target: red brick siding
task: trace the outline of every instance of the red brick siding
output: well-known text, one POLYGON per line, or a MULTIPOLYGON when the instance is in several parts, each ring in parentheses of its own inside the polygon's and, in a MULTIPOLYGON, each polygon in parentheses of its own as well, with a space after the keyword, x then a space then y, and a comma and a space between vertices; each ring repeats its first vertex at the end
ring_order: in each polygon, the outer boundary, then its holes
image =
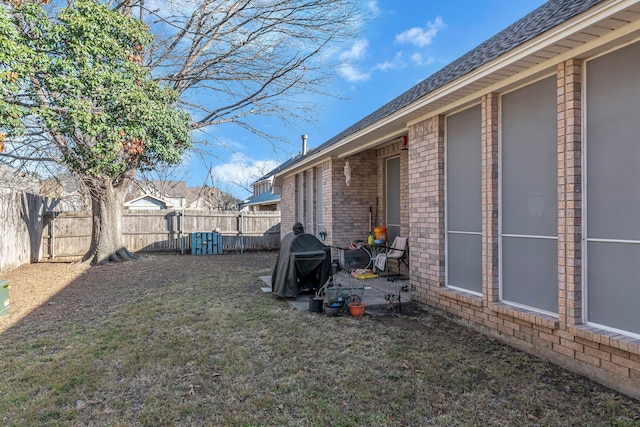
POLYGON ((498 221, 499 207, 498 203, 499 197, 499 148, 499 94, 493 93, 483 97, 481 106, 482 114, 481 130, 482 140, 482 149, 481 154, 482 162, 482 272, 483 294, 489 302, 497 302, 499 298, 499 234, 498 221))
MULTIPOLYGON (((582 325, 582 258, 581 247, 582 207, 581 156, 582 128, 582 90, 583 68, 581 60, 569 60, 557 66, 558 162, 558 316, 546 315, 499 302, 499 230, 498 226, 499 126, 499 93, 493 93, 482 96, 482 222, 483 296, 478 296, 445 287, 444 210, 444 116, 436 116, 408 126, 409 151, 400 151, 400 141, 395 141, 377 150, 367 150, 346 159, 333 158, 324 163, 323 190, 324 221, 330 245, 344 246, 354 239, 365 239, 369 230, 369 207, 375 208, 375 199, 379 199, 379 224, 384 222, 384 165, 387 158, 400 154, 401 164, 401 209, 402 233, 410 237, 410 282, 413 290, 412 299, 436 309, 465 325, 599 381, 635 397, 640 397, 640 340, 582 325), (343 167, 347 159, 351 165, 352 173, 351 185, 346 187, 343 167)), ((282 196, 282 233, 289 232, 295 220, 296 200, 295 176, 284 178, 282 196)))
POLYGON ((332 226, 333 244, 345 248, 353 240, 366 240, 369 233, 369 207, 374 213, 378 184, 378 174, 376 154, 375 150, 368 150, 344 159, 332 159, 332 179, 333 183, 332 194, 332 213, 333 221, 332 226), (347 160, 351 168, 351 179, 349 187, 345 184, 344 167, 347 160))
POLYGON ((499 94, 492 93, 482 97, 482 129, 483 293, 480 297, 444 287, 444 214, 442 117, 432 117, 409 127, 409 197, 411 205, 410 231, 412 251, 411 256, 411 284, 417 289, 414 300, 440 310, 465 325, 498 338, 518 348, 551 360, 558 364, 588 376, 635 397, 640 397, 640 340, 582 325, 582 255, 581 251, 582 203, 581 166, 582 62, 570 59, 557 67, 558 159, 558 277, 559 313, 557 317, 499 303, 498 230, 499 114, 499 94))
POLYGON ((283 181, 281 191, 281 237, 291 232, 296 220, 297 200, 296 177, 295 175, 291 175, 284 178, 283 181))
POLYGON ((576 325, 582 322, 581 243, 582 237, 581 226, 582 188, 581 184, 582 98, 582 61, 570 60, 558 66, 557 84, 558 92, 558 250, 559 254, 558 265, 558 291, 560 324, 576 325))
POLYGON ((408 180, 410 211, 410 251, 411 279, 418 301, 433 303, 438 307, 444 307, 438 297, 436 292, 444 283, 444 117, 438 116, 413 125, 409 130, 408 180))

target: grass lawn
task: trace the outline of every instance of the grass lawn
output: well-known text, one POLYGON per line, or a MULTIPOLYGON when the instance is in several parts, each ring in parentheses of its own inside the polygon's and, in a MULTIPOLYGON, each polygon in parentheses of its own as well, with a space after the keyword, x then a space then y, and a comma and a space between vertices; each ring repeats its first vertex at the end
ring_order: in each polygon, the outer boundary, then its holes
POLYGON ((365 316, 361 321, 345 316, 335 318, 293 310, 287 302, 260 291, 259 275, 269 275, 277 254, 265 252, 208 256, 150 255, 139 261, 81 270, 68 264, 41 264, 9 273, 11 292, 21 293, 21 285, 35 274, 69 283, 18 321, 3 328, 0 337, 0 426, 71 425, 122 426, 514 426, 640 426, 640 403, 583 378, 472 332, 432 313, 408 317, 365 316))

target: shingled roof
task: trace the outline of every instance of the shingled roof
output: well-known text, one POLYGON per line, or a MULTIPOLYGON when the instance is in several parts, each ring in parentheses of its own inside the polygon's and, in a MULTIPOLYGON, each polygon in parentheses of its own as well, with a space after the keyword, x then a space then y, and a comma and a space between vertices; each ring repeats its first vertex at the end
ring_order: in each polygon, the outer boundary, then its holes
MULTIPOLYGON (((550 29, 586 11, 605 0, 551 0, 546 3, 478 46, 367 116, 322 144, 310 150, 308 154, 315 154, 337 143, 347 137, 394 113, 430 93, 448 84, 497 58, 528 41, 535 38, 550 29)), ((295 162, 287 162, 289 167, 303 158, 297 157, 295 162)))
POLYGON ((267 179, 272 176, 291 165, 298 161, 299 159, 303 158, 303 154, 299 154, 282 163, 264 175, 253 182, 252 185, 267 179))
POLYGON ((250 199, 242 204, 246 206, 252 205, 267 204, 280 202, 281 198, 280 194, 275 194, 270 191, 266 191, 250 199))

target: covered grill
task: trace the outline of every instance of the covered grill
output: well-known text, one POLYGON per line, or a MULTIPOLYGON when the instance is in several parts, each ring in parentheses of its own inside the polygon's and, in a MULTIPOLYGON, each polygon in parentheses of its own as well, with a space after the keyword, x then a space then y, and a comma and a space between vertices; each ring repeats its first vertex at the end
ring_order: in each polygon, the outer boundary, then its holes
POLYGON ((287 298, 294 298, 304 291, 319 290, 332 274, 330 248, 324 244, 313 235, 304 233, 296 235, 290 232, 282 240, 280 250, 272 276, 272 292, 279 296, 287 298))

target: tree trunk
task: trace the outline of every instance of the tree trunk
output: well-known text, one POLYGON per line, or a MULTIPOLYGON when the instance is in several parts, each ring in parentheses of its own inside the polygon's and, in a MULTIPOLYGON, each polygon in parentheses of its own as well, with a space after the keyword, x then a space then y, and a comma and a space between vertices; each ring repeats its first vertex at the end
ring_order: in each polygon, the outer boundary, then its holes
POLYGON ((119 262, 131 260, 139 257, 128 251, 124 244, 122 231, 124 200, 128 186, 132 179, 133 171, 117 181, 109 179, 92 179, 86 182, 92 201, 92 233, 91 246, 81 261, 95 265, 103 264, 110 261, 119 262))

